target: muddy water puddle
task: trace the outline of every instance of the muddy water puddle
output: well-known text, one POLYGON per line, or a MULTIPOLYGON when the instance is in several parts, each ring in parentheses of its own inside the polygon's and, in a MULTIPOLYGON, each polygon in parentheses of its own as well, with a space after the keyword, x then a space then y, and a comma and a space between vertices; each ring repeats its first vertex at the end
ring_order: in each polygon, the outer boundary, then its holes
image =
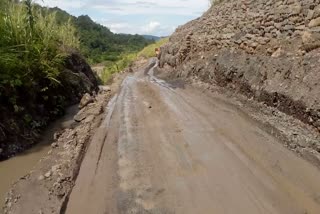
POLYGON ((55 132, 60 130, 71 126, 73 122, 73 117, 78 111, 78 105, 70 106, 66 111, 66 115, 52 123, 43 133, 39 143, 30 149, 8 160, 0 162, 0 211, 2 206, 3 207, 6 195, 10 188, 13 183, 23 176, 30 172, 40 159, 46 155, 50 149, 51 144, 53 141, 53 136, 55 132))

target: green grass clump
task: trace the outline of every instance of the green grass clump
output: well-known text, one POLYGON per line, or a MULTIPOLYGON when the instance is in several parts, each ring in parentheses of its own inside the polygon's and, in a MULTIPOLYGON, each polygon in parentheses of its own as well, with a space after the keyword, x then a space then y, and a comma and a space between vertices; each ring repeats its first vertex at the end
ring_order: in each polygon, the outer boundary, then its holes
POLYGON ((31 94, 38 94, 56 86, 60 84, 58 77, 63 66, 66 55, 66 48, 79 48, 79 40, 75 35, 75 27, 69 22, 58 24, 56 20, 56 14, 48 11, 37 9, 31 0, 27 0, 19 2, 8 0, 1 0, 0 22, 0 98, 2 102, 11 106, 16 110, 19 109, 17 101, 19 98, 19 92, 24 91, 21 95, 31 94))
POLYGON ((164 38, 160 40, 153 44, 151 44, 146 47, 140 52, 138 54, 139 57, 149 58, 151 57, 155 57, 155 49, 158 48, 159 48, 168 42, 169 39, 168 38, 164 38))

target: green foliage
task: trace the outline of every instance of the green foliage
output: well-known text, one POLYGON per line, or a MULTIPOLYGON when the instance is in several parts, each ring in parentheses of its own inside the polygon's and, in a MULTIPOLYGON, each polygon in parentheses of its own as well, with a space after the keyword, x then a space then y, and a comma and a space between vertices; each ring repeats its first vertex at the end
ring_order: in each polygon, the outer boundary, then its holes
POLYGON ((73 23, 76 28, 76 32, 80 39, 81 53, 88 59, 91 64, 109 61, 113 62, 118 61, 123 54, 133 52, 137 52, 144 48, 147 45, 151 44, 153 41, 142 36, 138 35, 114 34, 108 28, 96 23, 88 16, 84 15, 77 17, 72 16, 66 12, 58 8, 50 8, 49 11, 56 13, 56 18, 58 23, 66 23, 69 19, 73 23))
POLYGON ((77 30, 79 36, 81 41, 81 49, 84 55, 89 59, 91 63, 98 63, 106 61, 115 61, 119 60, 124 53, 138 52, 153 41, 148 40, 141 36, 137 35, 116 34, 112 33, 109 29, 92 21, 89 16, 80 16, 74 20, 77 30))
POLYGON ((110 62, 106 63, 106 66, 103 73, 102 74, 102 80, 105 84, 106 83, 110 80, 113 74, 124 70, 129 67, 131 67, 134 61, 141 57, 144 58, 148 58, 155 57, 155 48, 159 48, 163 45, 167 43, 169 39, 168 38, 164 38, 154 43, 153 43, 147 46, 142 50, 140 52, 136 52, 124 54, 119 57, 119 60, 112 62, 110 62))
POLYGON ((20 111, 18 99, 23 99, 19 96, 19 92, 25 91, 24 95, 29 94, 36 94, 43 89, 48 87, 53 88, 59 84, 59 75, 64 63, 66 55, 65 49, 68 47, 79 48, 79 40, 75 35, 76 31, 70 20, 62 24, 58 24, 56 20, 56 14, 44 10, 40 10, 29 0, 18 2, 7 0, 1 0, 0 23, 0 96, 1 102, 12 106, 15 111, 20 111))
MULTIPOLYGON (((136 58, 136 54, 146 46, 153 43, 153 40, 147 39, 142 36, 138 35, 114 34, 107 28, 94 22, 90 17, 85 15, 77 17, 72 16, 66 12, 58 8, 53 8, 45 9, 39 6, 35 6, 44 14, 54 14, 57 24, 63 26, 67 23, 75 26, 71 34, 75 34, 79 37, 80 43, 80 49, 83 55, 86 57, 90 64, 94 64, 103 62, 106 66, 106 70, 103 75, 104 83, 108 80, 112 74, 125 68, 136 58)), ((68 33, 63 35, 68 35, 68 33)))
POLYGON ((169 39, 168 38, 164 38, 160 40, 153 44, 151 44, 146 47, 140 52, 139 52, 138 56, 141 57, 147 58, 154 57, 155 57, 155 49, 158 48, 159 48, 168 42, 169 39))
POLYGON ((106 83, 111 79, 112 75, 113 74, 122 71, 127 68, 132 66, 132 64, 138 57, 137 53, 127 53, 129 54, 124 54, 119 57, 120 59, 114 62, 109 62, 107 63, 103 73, 102 74, 102 80, 105 84, 106 83))

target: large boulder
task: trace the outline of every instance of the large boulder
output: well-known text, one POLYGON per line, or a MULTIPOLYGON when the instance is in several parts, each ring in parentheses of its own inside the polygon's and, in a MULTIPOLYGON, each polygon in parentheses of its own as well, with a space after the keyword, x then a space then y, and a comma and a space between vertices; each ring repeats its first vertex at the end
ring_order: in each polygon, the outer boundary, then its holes
POLYGON ((79 101, 85 93, 90 93, 93 91, 98 92, 99 88, 98 87, 98 82, 94 74, 94 73, 89 65, 81 55, 73 51, 66 60, 65 67, 64 71, 61 74, 61 79, 64 90, 67 97, 72 103, 79 102, 79 101))

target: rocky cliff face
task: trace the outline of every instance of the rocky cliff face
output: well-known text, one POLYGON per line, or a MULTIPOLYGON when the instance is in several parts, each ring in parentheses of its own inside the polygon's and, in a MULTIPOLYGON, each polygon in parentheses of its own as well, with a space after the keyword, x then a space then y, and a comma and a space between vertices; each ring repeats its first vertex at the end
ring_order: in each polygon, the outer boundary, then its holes
POLYGON ((46 127, 50 122, 63 114, 66 106, 79 102, 82 97, 85 93, 91 93, 94 91, 98 91, 98 83, 90 67, 82 57, 78 54, 73 52, 66 59, 64 68, 61 73, 59 79, 60 84, 55 87, 51 87, 46 91, 41 91, 39 88, 39 93, 35 94, 31 94, 22 90, 20 96, 25 99, 20 104, 22 111, 14 112, 8 106, 0 105, 0 160, 5 159, 32 146, 37 140, 42 129, 46 127))
POLYGON ((214 6, 201 17, 178 28, 170 38, 170 42, 161 48, 160 67, 162 71, 169 71, 171 76, 186 78, 198 78, 202 81, 226 87, 277 108, 286 113, 294 116, 306 123, 310 124, 320 131, 320 33, 320 0, 226 0, 214 6))

